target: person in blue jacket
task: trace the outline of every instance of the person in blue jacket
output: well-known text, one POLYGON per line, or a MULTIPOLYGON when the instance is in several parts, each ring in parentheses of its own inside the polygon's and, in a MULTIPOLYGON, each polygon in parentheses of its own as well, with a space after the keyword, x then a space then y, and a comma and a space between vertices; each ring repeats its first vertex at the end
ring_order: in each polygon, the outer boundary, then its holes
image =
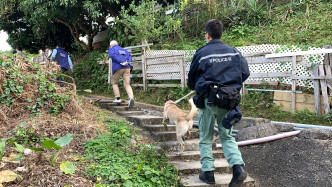
MULTIPOLYGON (((71 60, 67 52, 62 49, 61 44, 58 44, 56 48, 57 49, 54 49, 52 53, 51 58, 52 61, 56 61, 60 66, 61 67, 61 71, 62 73, 66 72, 70 68, 71 71, 73 71, 73 65, 71 60)), ((63 81, 62 76, 61 78, 61 74, 56 80, 61 81, 63 81)), ((61 86, 64 86, 64 83, 60 83, 61 86)))
POLYGON ((130 85, 130 71, 131 67, 132 67, 130 63, 132 60, 132 58, 129 52, 118 45, 117 41, 114 40, 110 42, 110 47, 108 51, 109 56, 112 60, 112 74, 113 74, 111 82, 112 84, 113 90, 115 97, 114 103, 121 103, 120 90, 119 92, 118 82, 121 77, 123 77, 123 83, 129 98, 128 105, 130 108, 134 106, 134 97, 132 89, 130 85))
POLYGON ((229 185, 230 187, 241 186, 247 175, 243 168, 244 164, 242 157, 234 138, 231 135, 232 128, 230 121, 234 120, 238 121, 241 115, 238 107, 234 110, 229 111, 214 104, 208 102, 211 96, 215 97, 214 88, 231 88, 239 92, 244 81, 248 78, 250 74, 247 61, 238 50, 225 44, 220 40, 222 36, 223 26, 220 21, 214 19, 207 22, 205 26, 205 37, 207 44, 196 51, 192 61, 188 75, 188 80, 187 84, 190 89, 196 91, 196 95, 194 101, 199 109, 199 122, 200 140, 199 145, 201 156, 202 171, 199 176, 199 179, 208 184, 215 184, 214 172, 215 168, 214 163, 214 159, 212 153, 212 147, 214 132, 215 120, 217 120, 219 135, 225 157, 233 171, 233 177, 229 185), (225 115, 235 119, 231 119, 224 120, 225 115))

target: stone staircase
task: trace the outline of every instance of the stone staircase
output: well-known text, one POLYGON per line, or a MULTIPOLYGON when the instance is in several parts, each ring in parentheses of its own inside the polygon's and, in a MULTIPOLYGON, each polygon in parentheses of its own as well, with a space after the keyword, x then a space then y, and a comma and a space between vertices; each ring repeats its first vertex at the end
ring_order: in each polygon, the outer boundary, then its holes
MULTIPOLYGON (((232 177, 232 171, 227 162, 222 151, 220 150, 215 150, 215 143, 213 146, 213 153, 215 160, 215 173, 216 185, 207 185, 199 180, 198 176, 201 171, 199 144, 199 134, 198 129, 192 129, 190 135, 186 137, 184 154, 180 156, 175 155, 179 152, 180 145, 176 138, 175 125, 168 124, 166 129, 162 123, 162 117, 157 115, 152 115, 145 111, 143 111, 138 107, 136 107, 129 109, 126 103, 116 104, 112 103, 112 100, 106 99, 99 100, 100 107, 114 111, 119 115, 124 116, 129 121, 149 132, 156 143, 159 147, 167 152, 169 157, 169 163, 175 166, 182 174, 181 181, 184 186, 197 187, 210 186, 227 187, 232 177)), ((249 175, 242 186, 251 187, 256 187, 260 185, 252 178, 249 175)), ((98 98, 87 98, 95 101, 98 98)))

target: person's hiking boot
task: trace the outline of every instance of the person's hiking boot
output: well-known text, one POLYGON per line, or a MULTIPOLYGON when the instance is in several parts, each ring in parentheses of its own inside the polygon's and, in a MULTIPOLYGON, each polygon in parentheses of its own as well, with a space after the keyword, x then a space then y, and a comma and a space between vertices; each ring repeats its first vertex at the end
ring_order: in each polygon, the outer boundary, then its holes
POLYGON ((129 98, 128 104, 128 108, 132 108, 134 105, 134 99, 132 97, 130 100, 129 98))
POLYGON ((121 103, 121 99, 116 99, 112 102, 115 103, 121 103))
POLYGON ((208 184, 215 184, 214 171, 204 171, 206 172, 201 172, 199 176, 199 179, 204 182, 208 184))
POLYGON ((247 174, 244 170, 242 166, 243 165, 234 165, 233 168, 233 177, 229 185, 229 187, 241 187, 241 186, 246 178, 247 178, 247 174))

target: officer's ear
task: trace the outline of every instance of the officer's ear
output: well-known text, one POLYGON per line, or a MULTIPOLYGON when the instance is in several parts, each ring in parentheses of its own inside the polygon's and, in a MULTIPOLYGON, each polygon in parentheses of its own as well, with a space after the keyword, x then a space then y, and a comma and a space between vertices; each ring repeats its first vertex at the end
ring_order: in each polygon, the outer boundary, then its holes
POLYGON ((213 39, 209 33, 207 31, 206 34, 206 38, 209 42, 212 38, 213 39))

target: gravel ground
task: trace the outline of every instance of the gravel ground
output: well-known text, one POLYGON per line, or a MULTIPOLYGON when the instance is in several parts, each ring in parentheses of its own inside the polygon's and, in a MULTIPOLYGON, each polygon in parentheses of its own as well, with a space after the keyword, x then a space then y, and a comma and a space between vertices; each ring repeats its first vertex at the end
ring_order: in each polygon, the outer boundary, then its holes
POLYGON ((267 143, 242 147, 240 148, 246 165, 246 169, 251 176, 259 180, 260 186, 265 187, 281 186, 294 187, 332 187, 332 130, 308 130, 302 130, 299 136, 282 139, 267 143))

